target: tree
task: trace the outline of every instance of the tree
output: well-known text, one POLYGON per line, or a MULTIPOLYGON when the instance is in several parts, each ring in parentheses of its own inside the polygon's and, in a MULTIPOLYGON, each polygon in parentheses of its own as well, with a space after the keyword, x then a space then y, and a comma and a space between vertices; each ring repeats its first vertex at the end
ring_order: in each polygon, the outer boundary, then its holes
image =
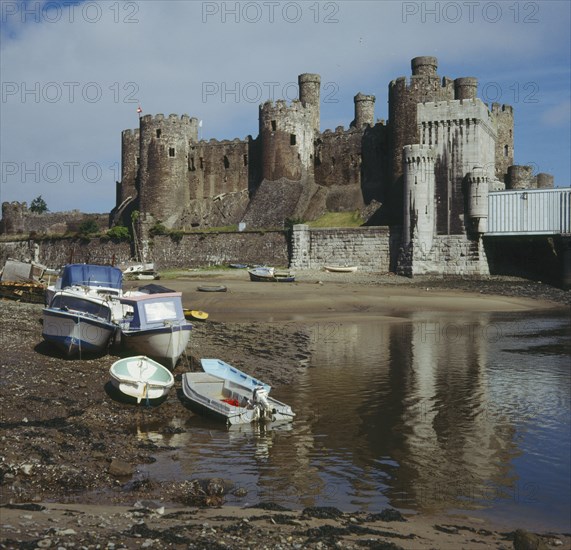
POLYGON ((94 220, 86 220, 80 224, 78 229, 78 233, 82 235, 87 235, 97 233, 99 232, 99 228, 97 224, 94 220))
POLYGON ((32 201, 29 208, 30 211, 40 214, 42 214, 48 211, 50 211, 49 210, 46 203, 43 199, 41 195, 32 200, 32 201))

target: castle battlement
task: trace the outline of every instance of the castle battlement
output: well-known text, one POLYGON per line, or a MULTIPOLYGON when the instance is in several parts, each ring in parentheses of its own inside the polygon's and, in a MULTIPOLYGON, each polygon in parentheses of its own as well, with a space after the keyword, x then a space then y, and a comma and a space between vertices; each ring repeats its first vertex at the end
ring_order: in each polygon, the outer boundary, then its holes
POLYGON ((200 140, 197 144, 192 146, 191 149, 195 149, 196 147, 205 146, 226 146, 240 144, 247 144, 251 136, 249 135, 242 139, 237 137, 232 139, 218 140, 214 138, 210 138, 209 140, 200 140))
POLYGON ((513 106, 506 104, 501 104, 493 102, 491 105, 490 111, 495 114, 504 113, 508 113, 513 114, 513 106))
POLYGON ((175 122, 180 122, 184 124, 194 124, 198 123, 198 119, 195 117, 191 117, 187 114, 180 115, 172 113, 167 117, 162 113, 158 113, 160 114, 152 115, 148 114, 141 117, 141 123, 164 122, 164 121, 175 122))
POLYGON ((122 136, 126 137, 130 137, 137 138, 140 136, 140 130, 141 129, 138 128, 134 129, 126 129, 122 131, 122 136))
POLYGON ((281 114, 284 112, 304 112, 309 108, 303 105, 299 99, 294 99, 288 104, 287 100, 279 99, 274 101, 270 100, 265 102, 259 106, 259 110, 261 114, 263 113, 268 114, 277 112, 281 114))
POLYGON ((426 163, 429 162, 433 162, 435 158, 435 154, 434 150, 430 146, 422 144, 414 144, 412 145, 408 145, 403 148, 403 157, 406 164, 418 163, 422 162, 426 163))

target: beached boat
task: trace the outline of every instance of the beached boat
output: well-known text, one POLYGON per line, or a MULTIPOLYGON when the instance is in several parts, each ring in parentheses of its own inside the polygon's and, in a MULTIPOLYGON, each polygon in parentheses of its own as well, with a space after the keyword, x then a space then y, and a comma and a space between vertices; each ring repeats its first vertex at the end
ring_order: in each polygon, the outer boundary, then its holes
POLYGON ((201 358, 201 366, 205 372, 213 375, 239 384, 251 389, 261 386, 269 393, 271 389, 271 386, 243 372, 229 364, 219 359, 209 358, 201 358))
POLYGON ((260 282, 295 282, 295 275, 291 273, 287 272, 278 272, 272 267, 260 267, 248 270, 249 275, 251 281, 260 282))
POLYGON ((230 425, 260 422, 265 423, 283 421, 291 421, 295 415, 291 407, 268 396, 267 391, 262 387, 251 389, 236 383, 230 380, 221 378, 205 372, 187 372, 182 375, 182 389, 191 409, 198 414, 206 415, 230 425))
POLYGON ((189 341, 192 324, 185 319, 182 304, 182 293, 178 292, 150 294, 140 294, 133 296, 125 296, 119 299, 121 303, 133 308, 133 314, 124 318, 120 323, 122 344, 128 349, 138 354, 142 354, 153 358, 169 368, 174 368, 179 358, 185 351, 189 341))
POLYGON ((68 356, 89 352, 94 353, 104 351, 117 330, 117 325, 113 323, 111 309, 106 299, 88 295, 80 296, 73 290, 63 290, 55 293, 49 307, 44 308, 42 322, 43 326, 42 335, 44 339, 58 347, 68 356))
POLYGON ((90 296, 109 300, 112 313, 112 320, 117 323, 125 313, 117 300, 123 294, 122 289, 123 276, 121 270, 116 267, 93 264, 69 264, 63 267, 54 285, 48 286, 46 290, 46 305, 50 305, 55 293, 61 290, 72 290, 80 296, 90 296))
POLYGON ((111 384, 124 394, 136 399, 138 404, 143 400, 148 401, 157 400, 167 395, 170 389, 174 384, 174 378, 172 373, 166 368, 157 362, 143 355, 123 358, 113 363, 110 369, 111 384))
POLYGON ((331 272, 348 273, 355 272, 358 270, 358 266, 324 266, 324 270, 331 272))
POLYGON ((183 310, 185 318, 190 320, 194 319, 195 320, 204 321, 209 318, 209 314, 206 312, 198 310, 193 310, 185 308, 183 310))

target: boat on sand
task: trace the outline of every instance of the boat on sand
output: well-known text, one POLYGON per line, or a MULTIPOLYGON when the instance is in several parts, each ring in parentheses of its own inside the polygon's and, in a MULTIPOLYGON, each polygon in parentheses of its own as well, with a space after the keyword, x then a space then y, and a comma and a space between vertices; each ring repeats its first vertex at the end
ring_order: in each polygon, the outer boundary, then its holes
POLYGON ((139 404, 142 400, 149 401, 159 399, 167 395, 170 389, 174 384, 174 378, 172 373, 166 368, 157 362, 145 356, 133 356, 120 359, 113 364, 110 369, 111 382, 114 387, 127 396, 135 398, 139 404))

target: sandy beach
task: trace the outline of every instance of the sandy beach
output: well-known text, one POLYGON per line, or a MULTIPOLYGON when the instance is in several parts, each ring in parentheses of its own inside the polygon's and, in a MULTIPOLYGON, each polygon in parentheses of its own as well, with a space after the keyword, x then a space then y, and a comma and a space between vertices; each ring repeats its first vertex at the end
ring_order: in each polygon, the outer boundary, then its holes
MULTIPOLYGON (((225 483, 196 480, 158 484, 151 479, 138 483, 128 483, 138 464, 148 463, 164 450, 161 445, 132 437, 134 419, 163 423, 183 406, 175 391, 159 407, 142 410, 116 400, 108 388, 108 369, 116 354, 79 360, 64 360, 41 341, 40 305, 0 301, 1 335, 1 440, 0 547, 5 548, 357 548, 514 548, 514 531, 526 525, 491 525, 471 516, 401 516, 397 512, 349 513, 334 509, 283 510, 268 502, 255 509, 224 505, 225 483)), ((306 368, 310 341, 304 325, 317 321, 359 322, 404 320, 413 311, 466 311, 483 312, 538 311, 569 306, 571 293, 529 281, 501 279, 483 281, 430 279, 412 280, 373 274, 336 274, 312 271, 298 274, 297 283, 251 283, 243 271, 189 271, 157 282, 182 293, 184 306, 209 312, 208 321, 195 324, 189 354, 174 371, 177 386, 184 371, 197 369, 199 357, 218 356, 231 345, 233 363, 240 368, 255 365, 253 374, 275 386, 290 383, 306 368), (227 292, 200 292, 198 286, 225 285, 227 292), (275 325, 283 328, 288 338, 275 339, 275 325)), ((570 534, 544 533, 542 545, 571 548, 570 534)), ((145 284, 131 281, 130 286, 145 284)))

